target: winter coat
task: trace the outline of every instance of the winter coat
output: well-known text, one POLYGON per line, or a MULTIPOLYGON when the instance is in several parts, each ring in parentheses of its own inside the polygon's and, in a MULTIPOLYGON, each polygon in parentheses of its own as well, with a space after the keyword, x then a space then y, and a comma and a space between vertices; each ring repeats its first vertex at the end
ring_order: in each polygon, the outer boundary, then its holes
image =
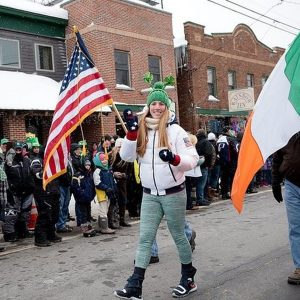
POLYGON ((81 172, 78 176, 74 176, 72 180, 71 189, 72 192, 74 196, 76 202, 81 203, 90 203, 95 198, 96 194, 95 187, 93 179, 93 173, 91 172, 81 172))
POLYGON ((58 177, 59 183, 59 185, 66 187, 70 187, 74 173, 73 167, 70 161, 68 159, 67 172, 58 177))
POLYGON ((116 201, 117 195, 117 188, 116 183, 113 176, 113 172, 112 169, 102 169, 98 167, 97 167, 93 174, 94 185, 95 185, 98 202, 103 201, 110 199, 112 202, 116 201), (109 190, 113 191, 110 193, 108 193, 108 189, 109 190))
POLYGON ((157 130, 148 129, 148 141, 146 147, 146 151, 143 157, 137 155, 136 149, 137 145, 137 141, 128 140, 125 136, 120 152, 121 158, 126 161, 132 162, 136 159, 138 160, 140 167, 140 178, 143 187, 151 189, 151 194, 158 195, 164 195, 166 189, 182 184, 185 180, 185 172, 194 168, 197 164, 199 157, 194 146, 191 143, 187 133, 184 129, 177 124, 169 123, 166 129, 169 141, 170 149, 172 153, 180 156, 180 165, 174 166, 167 162, 164 162, 159 156, 159 151, 163 150, 157 146, 157 140, 159 135, 157 130))
POLYGON ((283 180, 285 178, 292 183, 300 187, 300 131, 291 138, 286 146, 274 153, 273 157, 272 172, 272 185, 276 185, 280 184, 283 180))
POLYGON ((217 142, 217 146, 218 152, 220 159, 220 164, 223 165, 231 164, 232 165, 236 165, 237 163, 239 147, 238 148, 239 145, 236 140, 232 138, 225 135, 221 135, 223 136, 220 136, 217 142))
POLYGON ((33 177, 31 173, 30 166, 30 159, 21 155, 15 155, 12 162, 10 166, 6 164, 5 169, 9 186, 11 192, 19 196, 23 196, 32 194, 34 189, 34 182, 33 177))
POLYGON ((52 196, 56 196, 60 194, 59 183, 58 179, 55 179, 49 182, 46 187, 46 190, 43 189, 43 160, 39 157, 34 156, 37 158, 33 158, 31 162, 30 168, 32 175, 34 179, 34 189, 33 194, 35 198, 40 199, 46 199, 44 200, 51 198, 52 196))
POLYGON ((213 167, 215 162, 216 156, 215 150, 212 144, 207 139, 204 135, 201 135, 197 134, 197 138, 198 140, 196 145, 196 149, 199 156, 204 156, 205 160, 203 164, 202 163, 201 168, 207 168, 205 167, 211 168, 213 167))
POLYGON ((71 155, 71 162, 73 167, 74 173, 74 174, 82 172, 84 172, 84 167, 83 163, 84 157, 82 156, 78 156, 73 153, 71 155))

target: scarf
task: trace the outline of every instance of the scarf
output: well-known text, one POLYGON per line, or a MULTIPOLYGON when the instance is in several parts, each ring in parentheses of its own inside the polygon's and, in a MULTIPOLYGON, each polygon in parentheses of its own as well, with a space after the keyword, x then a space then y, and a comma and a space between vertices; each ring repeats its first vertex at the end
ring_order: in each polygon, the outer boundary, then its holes
POLYGON ((145 118, 147 128, 154 130, 158 129, 160 119, 155 119, 148 117, 145 118))

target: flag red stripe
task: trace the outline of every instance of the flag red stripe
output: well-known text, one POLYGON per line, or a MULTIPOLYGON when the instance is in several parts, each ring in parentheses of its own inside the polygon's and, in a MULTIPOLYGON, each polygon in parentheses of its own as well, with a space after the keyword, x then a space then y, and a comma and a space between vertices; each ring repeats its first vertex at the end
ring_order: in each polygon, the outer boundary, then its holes
POLYGON ((77 92, 77 85, 81 86, 90 81, 94 79, 101 79, 101 77, 99 73, 95 70, 94 73, 88 75, 81 78, 79 74, 79 77, 68 84, 70 85, 68 86, 72 86, 73 83, 75 85, 68 90, 67 89, 67 93, 64 93, 64 91, 59 95, 59 99, 57 104, 56 107, 55 111, 57 111, 64 105, 65 101, 69 99, 73 94, 77 92))
MULTIPOLYGON (((61 118, 56 121, 58 122, 57 126, 62 125, 60 124, 65 123, 60 132, 56 137, 54 137, 48 145, 48 146, 46 150, 47 153, 48 148, 55 144, 61 139, 65 132, 69 131, 76 123, 80 122, 80 117, 81 119, 83 115, 85 115, 87 111, 91 110, 111 99, 111 96, 108 94, 103 95, 103 96, 96 98, 83 106, 80 110, 78 114, 76 110, 76 115, 71 119, 67 119, 68 114, 72 113, 75 108, 77 111, 77 107, 76 107, 69 111, 61 118), (66 119, 68 120, 63 120, 66 119)), ((92 94, 97 91, 97 87, 91 89, 91 93, 87 94, 92 94)), ((50 134, 51 136, 51 131, 50 134)))

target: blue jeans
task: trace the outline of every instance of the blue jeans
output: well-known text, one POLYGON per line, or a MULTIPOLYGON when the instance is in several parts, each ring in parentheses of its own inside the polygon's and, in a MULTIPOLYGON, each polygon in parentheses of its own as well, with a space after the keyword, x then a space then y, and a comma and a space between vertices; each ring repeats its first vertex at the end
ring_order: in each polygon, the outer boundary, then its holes
POLYGON ((56 229, 61 229, 65 227, 68 216, 68 208, 70 200, 70 187, 68 186, 60 186, 60 193, 59 206, 60 204, 59 211, 59 218, 57 223, 56 224, 56 229))
POLYGON ((199 204, 205 201, 204 196, 205 188, 207 181, 208 173, 208 169, 207 167, 205 168, 201 168, 202 176, 198 178, 196 185, 196 203, 199 204))
POLYGON ((212 169, 208 171, 208 176, 207 180, 208 186, 214 189, 218 189, 219 180, 220 170, 220 165, 215 165, 212 169))
POLYGON ((300 268, 300 188, 289 181, 285 179, 285 200, 289 230, 289 238, 292 256, 294 264, 296 268, 300 268))
MULTIPOLYGON (((190 241, 190 240, 192 236, 192 228, 191 228, 189 223, 186 221, 185 220, 185 224, 184 231, 186 236, 189 241, 190 241)), ((158 257, 158 246, 156 240, 157 239, 155 239, 152 245, 151 250, 151 256, 158 257)))

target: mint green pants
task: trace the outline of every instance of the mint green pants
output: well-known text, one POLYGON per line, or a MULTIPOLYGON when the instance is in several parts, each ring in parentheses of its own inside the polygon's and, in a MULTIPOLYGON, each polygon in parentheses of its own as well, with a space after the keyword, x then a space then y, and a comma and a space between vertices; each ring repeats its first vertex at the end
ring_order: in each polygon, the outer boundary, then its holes
POLYGON ((184 232, 186 205, 186 193, 185 189, 183 191, 165 196, 156 196, 144 193, 141 207, 140 228, 140 233, 139 242, 136 255, 135 266, 146 269, 149 263, 151 255, 151 248, 157 232, 160 222, 165 214, 168 228, 177 247, 179 255, 180 261, 183 264, 188 264, 192 262, 192 254, 189 242, 184 232))

